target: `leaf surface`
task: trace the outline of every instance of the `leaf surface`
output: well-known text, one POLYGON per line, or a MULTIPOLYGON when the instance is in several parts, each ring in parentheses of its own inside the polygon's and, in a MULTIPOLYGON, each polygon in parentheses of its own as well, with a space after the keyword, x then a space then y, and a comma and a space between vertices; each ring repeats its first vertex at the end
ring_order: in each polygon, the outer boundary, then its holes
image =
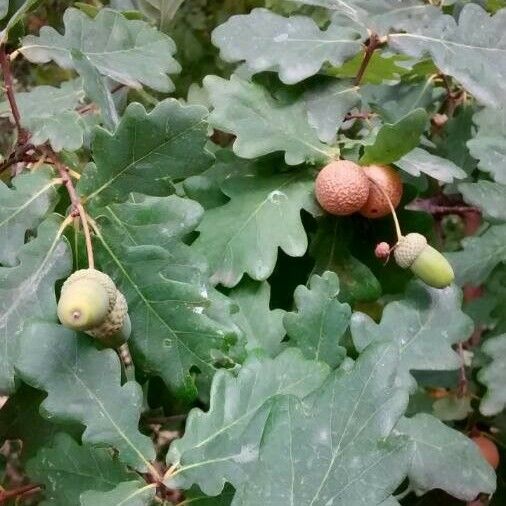
POLYGON ((504 334, 489 339, 482 345, 482 351, 492 359, 490 363, 481 368, 478 374, 478 380, 487 387, 487 391, 480 404, 480 410, 484 415, 489 416, 499 414, 506 406, 506 392, 504 386, 506 383, 506 371, 504 366, 506 359, 506 334, 504 334))
POLYGON ((506 185, 485 180, 481 180, 475 183, 459 183, 458 188, 466 202, 479 208, 486 218, 499 221, 506 221, 506 209, 504 205, 506 201, 506 185))
POLYGON ((339 281, 334 272, 326 271, 322 276, 314 275, 310 278, 308 288, 302 285, 298 286, 294 294, 295 305, 298 311, 287 313, 284 318, 284 325, 290 338, 302 351, 306 358, 327 363, 332 369, 340 364, 346 355, 346 349, 339 344, 349 324, 352 310, 348 304, 339 302, 337 298, 339 291, 339 281))
POLYGON ((264 174, 256 172, 247 175, 229 178, 222 184, 221 189, 231 199, 227 204, 206 211, 202 221, 197 230, 201 233, 191 248, 207 257, 212 275, 211 281, 229 287, 235 286, 246 272, 254 280, 266 280, 274 269, 279 247, 290 256, 302 256, 307 249, 308 241, 301 219, 301 209, 315 212, 315 202, 313 194, 313 179, 307 170, 280 174, 264 174))
POLYGON ((23 380, 36 388, 46 391, 48 395, 41 406, 47 415, 58 420, 83 423, 86 427, 82 442, 100 445, 108 444, 119 450, 120 459, 125 463, 141 471, 147 471, 155 455, 151 439, 138 431, 138 422, 142 405, 142 395, 140 386, 133 380, 121 385, 121 368, 118 356, 112 349, 99 351, 94 347, 90 337, 52 323, 39 321, 31 323, 25 327, 20 344, 20 353, 15 367, 23 380))
POLYGON ((472 320, 460 310, 462 294, 455 285, 444 289, 432 289, 419 282, 412 282, 408 287, 405 298, 388 304, 384 309, 381 321, 378 325, 366 314, 355 312, 352 317, 351 326, 353 341, 358 350, 362 350, 373 341, 393 341, 398 346, 400 357, 399 374, 398 383, 405 385, 413 382, 409 375, 410 370, 451 370, 458 369, 460 365, 459 355, 452 349, 452 344, 467 340, 473 329, 472 320))
POLYGON ((70 8, 65 11, 63 18, 65 29, 64 35, 59 34, 54 28, 45 25, 38 36, 29 35, 23 38, 21 51, 28 60, 35 63, 46 63, 53 60, 61 67, 68 69, 74 68, 71 52, 75 50, 81 51, 101 74, 127 86, 139 88, 144 84, 158 91, 172 91, 174 86, 168 75, 180 72, 180 66, 172 56, 175 52, 175 45, 171 38, 159 32, 144 21, 136 20, 129 20, 119 13, 109 9, 101 9, 94 19, 77 9, 70 8))
POLYGON ((187 488, 193 483, 197 483, 204 493, 216 496, 222 489, 226 480, 236 487, 246 480, 249 472, 257 465, 258 448, 261 441, 264 425, 274 401, 278 396, 292 395, 300 398, 305 397, 320 386, 328 374, 328 368, 323 364, 305 360, 299 350, 290 347, 274 359, 257 354, 251 354, 236 376, 222 369, 218 371, 213 379, 209 412, 204 413, 199 409, 192 410, 187 421, 185 434, 182 438, 173 442, 169 450, 167 461, 176 465, 177 471, 170 484, 187 488))
POLYGON ((337 149, 322 143, 308 121, 304 100, 300 100, 287 104, 281 103, 275 99, 260 85, 245 81, 233 75, 229 81, 215 76, 207 76, 204 80, 204 84, 210 95, 210 99, 214 108, 210 115, 209 121, 216 128, 233 134, 237 137, 233 145, 234 152, 239 156, 245 158, 253 158, 277 151, 284 151, 287 165, 297 165, 306 161, 311 163, 324 162, 338 153, 337 149))
MULTIPOLYGON (((0 391, 4 393, 11 393, 15 391, 14 364, 19 353, 19 344, 23 330, 31 318, 42 318, 50 321, 56 319, 56 306, 54 286, 56 281, 69 274, 71 267, 71 255, 67 243, 57 236, 61 220, 55 216, 51 216, 39 226, 37 237, 23 246, 18 253, 19 264, 13 267, 0 267, 0 343, 2 350, 2 360, 0 360, 0 391)), ((28 350, 29 355, 32 351, 28 350)))
POLYGON ((83 506, 148 506, 152 504, 156 493, 156 485, 152 484, 146 485, 144 481, 138 480, 134 480, 118 484, 112 491, 100 492, 89 490, 81 494, 80 505, 83 506))

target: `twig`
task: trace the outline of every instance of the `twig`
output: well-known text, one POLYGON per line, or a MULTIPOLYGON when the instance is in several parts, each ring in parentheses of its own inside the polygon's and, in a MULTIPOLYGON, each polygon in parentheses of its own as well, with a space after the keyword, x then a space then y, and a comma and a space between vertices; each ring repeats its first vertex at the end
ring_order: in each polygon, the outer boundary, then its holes
POLYGON ((460 374, 458 387, 457 392, 457 398, 461 398, 467 395, 468 387, 468 381, 466 373, 466 369, 463 344, 464 343, 460 342, 458 344, 458 351, 460 358, 461 363, 460 366, 460 374))
POLYGON ((62 180, 66 187, 73 207, 79 216, 82 224, 85 238, 89 269, 95 269, 94 259, 91 236, 87 216, 83 206, 73 184, 72 180, 69 174, 69 169, 64 165, 60 161, 54 152, 49 148, 47 148, 46 154, 53 160, 54 164, 58 171, 62 180))
POLYGON ((369 38, 368 44, 367 44, 365 53, 360 67, 355 78, 354 83, 355 86, 359 86, 372 56, 375 50, 380 44, 380 39, 376 33, 372 33, 369 38))
POLYGON ((18 135, 18 143, 23 143, 26 141, 27 135, 26 131, 22 128, 20 114, 14 94, 12 74, 11 70, 10 59, 7 55, 5 49, 5 45, 0 45, 0 65, 2 69, 6 95, 12 112, 18 135))
POLYGON ((17 163, 24 161, 36 161, 26 153, 35 147, 29 143, 25 143, 17 148, 9 157, 0 164, 0 173, 1 173, 11 166, 17 163))
POLYGON ((34 493, 41 490, 41 485, 37 484, 29 484, 10 490, 4 490, 0 491, 0 504, 4 503, 10 499, 29 493, 34 493))

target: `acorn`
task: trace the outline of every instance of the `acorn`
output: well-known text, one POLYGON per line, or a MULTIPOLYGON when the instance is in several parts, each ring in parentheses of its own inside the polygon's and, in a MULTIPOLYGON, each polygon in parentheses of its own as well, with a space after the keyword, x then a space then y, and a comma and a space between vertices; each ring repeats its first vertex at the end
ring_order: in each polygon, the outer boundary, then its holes
POLYGON ((403 186, 402 181, 399 175, 392 167, 384 165, 371 165, 363 167, 363 171, 368 178, 370 183, 370 187, 368 197, 365 203, 359 210, 360 214, 368 218, 381 218, 391 213, 391 208, 385 194, 389 196, 393 209, 397 207, 401 200, 403 192, 403 186))
POLYGON ((109 276, 95 269, 85 269, 74 272, 63 284, 57 310, 60 322, 65 326, 74 330, 83 331, 100 340, 107 346, 119 346, 128 339, 130 332, 130 322, 126 300, 109 276))
POLYGON ((426 239, 423 235, 416 233, 410 233, 405 236, 401 236, 394 249, 394 255, 397 265, 402 268, 410 268, 415 275, 431 287, 438 288, 444 288, 450 285, 454 279, 454 273, 450 264, 443 255, 427 243, 426 239))
POLYGON ((323 168, 319 173, 316 179, 315 186, 315 191, 316 199, 324 210, 333 215, 348 215, 358 211, 363 207, 367 200, 370 186, 369 181, 361 167, 353 162, 346 160, 338 160, 330 163, 323 168))

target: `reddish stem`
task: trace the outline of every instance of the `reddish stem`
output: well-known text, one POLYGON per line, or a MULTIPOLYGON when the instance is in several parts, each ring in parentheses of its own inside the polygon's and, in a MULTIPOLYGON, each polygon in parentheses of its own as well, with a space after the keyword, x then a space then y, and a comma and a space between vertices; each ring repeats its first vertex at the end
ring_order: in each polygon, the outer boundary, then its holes
POLYGON ((372 56, 375 50, 380 44, 380 39, 377 34, 373 33, 370 36, 362 62, 360 67, 355 78, 354 83, 355 86, 359 86, 363 78, 365 72, 372 56))
POLYGON ((31 143, 25 143, 17 148, 9 157, 0 164, 0 174, 11 166, 17 163, 24 161, 33 161, 35 160, 26 153, 35 148, 31 143))
POLYGON ((27 484, 29 485, 22 486, 15 489, 10 490, 6 490, 0 491, 0 504, 4 504, 7 500, 29 493, 34 493, 41 490, 41 486, 37 484, 27 484))

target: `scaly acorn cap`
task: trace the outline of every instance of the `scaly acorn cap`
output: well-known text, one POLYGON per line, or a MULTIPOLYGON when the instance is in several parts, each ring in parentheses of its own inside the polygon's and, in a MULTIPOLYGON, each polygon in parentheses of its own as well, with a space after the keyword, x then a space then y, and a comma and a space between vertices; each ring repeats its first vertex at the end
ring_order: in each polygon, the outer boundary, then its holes
POLYGON ((453 269, 445 257, 438 251, 427 243, 426 239, 423 235, 416 233, 411 233, 400 238, 394 250, 394 256, 397 264, 402 268, 410 268, 413 273, 420 279, 430 286, 436 288, 444 288, 450 285, 454 279, 454 274, 453 269))
POLYGON ((118 290, 116 290, 116 302, 112 311, 107 316, 105 320, 98 326, 87 331, 88 334, 100 340, 105 346, 114 346, 116 347, 126 342, 130 334, 131 328, 130 320, 128 314, 128 308, 126 300, 122 293, 118 290))
POLYGON ((61 296, 72 285, 83 280, 94 281, 100 284, 106 291, 108 295, 108 312, 112 310, 116 301, 116 287, 112 279, 106 274, 95 269, 82 269, 77 271, 76 271, 69 276, 64 283, 61 290, 61 296))

